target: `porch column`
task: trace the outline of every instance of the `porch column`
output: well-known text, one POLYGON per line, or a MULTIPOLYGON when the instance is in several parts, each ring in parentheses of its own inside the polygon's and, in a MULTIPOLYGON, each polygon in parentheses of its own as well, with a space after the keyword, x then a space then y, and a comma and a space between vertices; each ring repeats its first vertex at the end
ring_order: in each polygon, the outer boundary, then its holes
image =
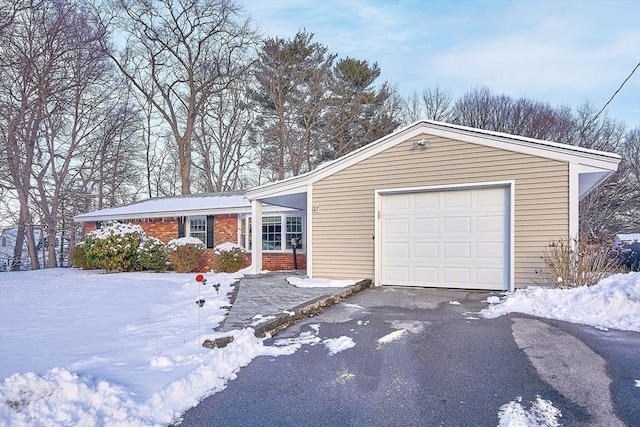
POLYGON ((252 229, 252 256, 251 274, 259 274, 262 269, 262 201, 258 200, 252 200, 251 203, 252 229))

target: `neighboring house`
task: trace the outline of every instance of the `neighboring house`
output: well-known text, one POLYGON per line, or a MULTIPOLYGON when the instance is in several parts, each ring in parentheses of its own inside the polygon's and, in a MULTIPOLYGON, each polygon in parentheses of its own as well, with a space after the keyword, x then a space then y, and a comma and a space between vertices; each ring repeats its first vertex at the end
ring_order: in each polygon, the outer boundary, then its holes
POLYGON ((629 244, 636 242, 640 242, 640 233, 633 233, 631 234, 620 234, 616 235, 614 241, 614 245, 629 244))
POLYGON ((633 271, 640 271, 640 233, 634 233, 632 234, 619 234, 615 236, 613 247, 614 250, 617 254, 619 260, 623 266, 633 271))
MULTIPOLYGON (((551 240, 578 236, 578 201, 615 172, 621 159, 618 155, 551 142, 429 121, 420 121, 397 131, 311 172, 249 190, 246 195, 251 202, 252 217, 263 218, 267 204, 293 207, 307 212, 305 237, 308 276, 340 279, 373 278, 376 285, 401 285, 498 290, 509 290, 530 285, 542 265, 541 257, 551 240)), ((253 234, 252 268, 254 272, 262 268, 262 234, 253 234)))
MULTIPOLYGON (((18 228, 12 228, 10 229, 5 229, 0 232, 0 271, 10 271, 13 260, 18 228)), ((37 245, 36 250, 38 254, 39 261, 41 266, 46 266, 48 259, 47 239, 41 240, 41 230, 35 227, 34 232, 35 241, 37 245)), ((27 239, 25 237, 20 261, 22 270, 30 269, 31 265, 29 256, 27 239)), ((59 248, 60 246, 59 237, 56 237, 55 248, 56 246, 56 261, 59 261, 59 248)))
MULTIPOLYGON (((198 237, 206 246, 206 269, 216 268, 212 248, 222 243, 229 242, 238 243, 248 251, 252 250, 252 230, 251 205, 242 192, 237 191, 150 199, 128 205, 96 211, 79 215, 73 218, 77 222, 82 222, 85 234, 106 222, 115 221, 139 224, 147 235, 159 238, 166 244, 172 239, 187 236, 198 237)), ((305 238, 305 228, 306 216, 305 211, 279 206, 265 206, 262 212, 261 229, 262 267, 269 270, 290 270, 294 267, 291 243, 292 238, 298 239, 297 252, 298 268, 306 269, 305 238)), ((251 263, 251 257, 249 251, 245 256, 245 267, 251 263)))

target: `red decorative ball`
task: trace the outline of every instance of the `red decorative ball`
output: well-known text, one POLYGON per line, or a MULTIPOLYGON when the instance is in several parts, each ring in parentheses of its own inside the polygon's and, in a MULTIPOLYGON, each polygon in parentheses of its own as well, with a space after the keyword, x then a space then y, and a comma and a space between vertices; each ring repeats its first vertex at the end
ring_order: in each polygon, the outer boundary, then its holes
POLYGON ((204 276, 202 274, 198 274, 195 279, 198 282, 202 282, 204 280, 204 276))

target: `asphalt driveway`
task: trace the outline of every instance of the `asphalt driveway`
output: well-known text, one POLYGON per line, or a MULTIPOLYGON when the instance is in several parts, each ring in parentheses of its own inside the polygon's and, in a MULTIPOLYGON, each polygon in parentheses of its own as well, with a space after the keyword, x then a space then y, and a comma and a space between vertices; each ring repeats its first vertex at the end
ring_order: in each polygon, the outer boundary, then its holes
POLYGON ((306 319, 282 332, 271 340, 297 337, 304 331, 323 340, 345 336, 352 339, 356 346, 332 355, 328 344, 305 345, 292 356, 259 357, 242 370, 223 392, 215 394, 184 415, 184 426, 498 426, 500 407, 517 401, 528 412, 538 396, 551 402, 563 415, 557 420, 564 426, 593 426, 640 425, 640 389, 634 385, 640 378, 640 333, 602 330, 515 314, 495 319, 481 319, 477 312, 486 306, 485 300, 491 293, 428 289, 383 287, 364 291, 314 317, 306 319))

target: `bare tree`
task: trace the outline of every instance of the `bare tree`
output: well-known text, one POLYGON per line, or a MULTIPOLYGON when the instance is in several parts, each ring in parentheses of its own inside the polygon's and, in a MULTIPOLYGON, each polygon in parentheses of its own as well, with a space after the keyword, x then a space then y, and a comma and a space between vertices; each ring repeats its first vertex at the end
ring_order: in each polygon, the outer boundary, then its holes
POLYGON ((127 38, 122 49, 105 45, 105 49, 121 71, 162 117, 170 130, 176 145, 180 168, 182 194, 190 194, 192 143, 197 118, 210 96, 225 90, 236 80, 246 74, 251 64, 248 53, 255 40, 255 34, 247 20, 240 20, 240 8, 231 0, 110 0, 109 4, 112 15, 109 25, 127 38))
POLYGON ((39 154, 38 141, 45 118, 45 101, 64 89, 57 85, 55 71, 60 69, 59 51, 52 52, 48 47, 56 46, 56 31, 49 31, 52 19, 49 14, 56 15, 53 5, 49 3, 39 8, 12 9, 12 17, 5 24, 0 33, 0 111, 2 125, 2 140, 11 182, 15 189, 20 208, 16 241, 12 270, 20 269, 23 247, 23 243, 26 238, 32 268, 36 270, 39 266, 33 227, 33 217, 30 203, 32 187, 31 179, 35 158, 39 154))
MULTIPOLYGON (((96 170, 99 136, 107 126, 122 127, 131 122, 136 114, 122 113, 131 110, 118 99, 121 91, 109 60, 100 50, 107 33, 93 10, 72 3, 53 0, 41 2, 37 7, 28 8, 17 13, 7 31, 2 32, 1 48, 0 119, 1 138, 7 166, 20 206, 16 251, 14 255, 16 264, 22 253, 22 241, 26 238, 32 268, 40 268, 33 227, 35 223, 46 236, 40 234, 40 245, 47 241, 46 258, 49 267, 55 266, 58 232, 74 226, 65 214, 65 207, 76 205, 72 199, 83 193, 90 193, 93 184, 107 185, 111 183, 109 196, 113 197, 126 178, 126 173, 132 170, 124 159, 115 159, 108 167, 111 181, 90 172, 96 170)), ((127 148, 130 144, 129 138, 123 138, 120 144, 127 148)), ((123 137, 117 131, 113 135, 123 137)))
POLYGON ((453 98, 452 93, 437 86, 435 88, 429 89, 425 89, 422 93, 422 99, 424 111, 425 113, 424 118, 428 120, 448 122, 450 119, 452 114, 453 98))
POLYGON ((215 192, 232 190, 240 188, 242 184, 241 175, 250 161, 251 149, 248 138, 254 114, 252 106, 253 102, 247 94, 247 84, 243 81, 239 81, 226 91, 212 95, 204 107, 194 134, 194 144, 197 158, 194 162, 194 166, 198 173, 196 181, 199 190, 206 192, 215 192))
POLYGON ((424 118, 425 116, 421 98, 418 92, 414 92, 407 97, 401 99, 402 119, 402 124, 407 125, 418 121, 424 118))

